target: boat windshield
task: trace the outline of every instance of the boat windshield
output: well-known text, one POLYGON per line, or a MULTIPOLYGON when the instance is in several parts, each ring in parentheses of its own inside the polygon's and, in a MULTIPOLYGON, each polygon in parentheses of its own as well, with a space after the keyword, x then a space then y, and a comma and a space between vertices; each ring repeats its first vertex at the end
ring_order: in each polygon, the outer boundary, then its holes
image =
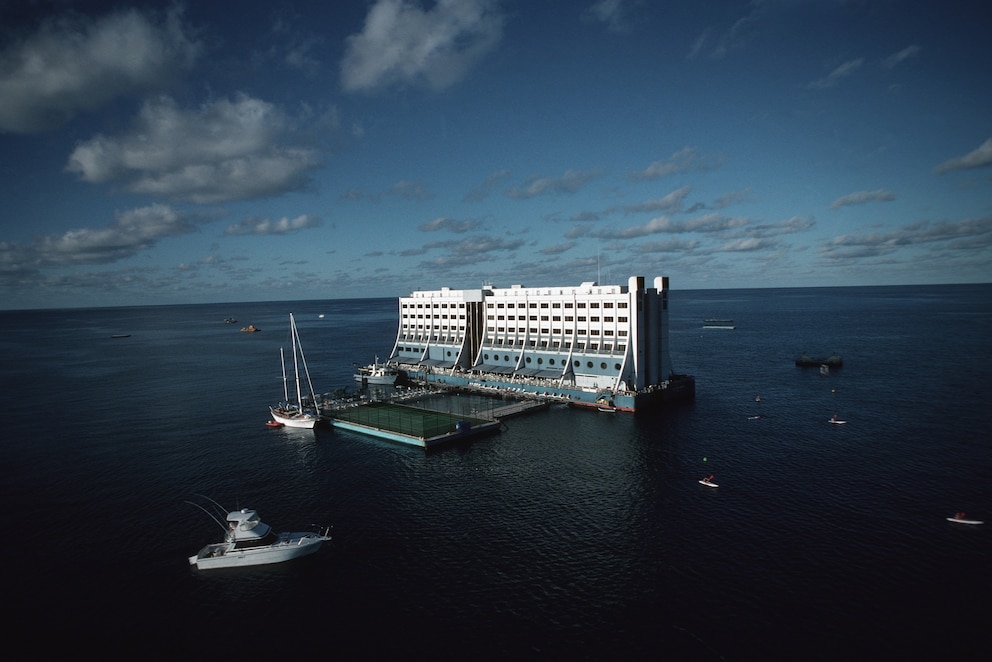
POLYGON ((238 512, 229 514, 228 521, 232 528, 236 528, 241 531, 249 531, 255 528, 261 521, 256 511, 244 509, 238 512))

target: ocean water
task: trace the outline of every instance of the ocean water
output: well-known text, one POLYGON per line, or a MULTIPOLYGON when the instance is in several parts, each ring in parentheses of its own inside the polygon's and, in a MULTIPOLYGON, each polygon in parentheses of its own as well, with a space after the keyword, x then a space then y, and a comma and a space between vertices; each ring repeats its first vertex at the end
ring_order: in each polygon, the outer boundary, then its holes
POLYGON ((696 401, 632 416, 556 408, 509 420, 503 433, 430 452, 330 429, 303 431, 266 428, 267 406, 281 397, 278 348, 288 342, 288 313, 294 312, 317 391, 350 386, 352 365, 388 354, 396 334, 396 300, 386 299, 0 312, 0 380, 8 412, 0 444, 3 508, 3 619, 8 647, 38 655, 181 659, 219 655, 335 655, 353 659, 652 659, 737 660, 940 659, 986 652, 992 535, 992 285, 672 291, 670 330, 674 367, 697 378, 696 401), (278 566, 205 573, 192 570, 185 559, 221 533, 216 524, 185 502, 206 494, 229 507, 253 507, 279 531, 332 523, 334 539, 314 556, 278 566), (792 363, 800 353, 843 355, 844 366, 825 376, 792 363), (975 528, 944 521, 957 510, 989 523, 975 528), (703 318, 733 318, 736 330, 703 330, 703 318), (711 473, 721 487, 709 490, 696 482, 711 473), (263 332, 238 333, 250 322, 263 332), (849 423, 830 426, 833 413, 849 423))

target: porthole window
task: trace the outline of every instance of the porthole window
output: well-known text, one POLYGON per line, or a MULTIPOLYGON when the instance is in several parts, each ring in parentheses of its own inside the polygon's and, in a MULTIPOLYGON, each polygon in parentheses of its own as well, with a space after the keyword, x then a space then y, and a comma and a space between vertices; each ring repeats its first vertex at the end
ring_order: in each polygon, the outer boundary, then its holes
POLYGON ((555 360, 556 359, 553 358, 549 359, 549 365, 555 365, 555 360))
POLYGON ((488 354, 487 354, 484 355, 484 360, 487 360, 488 362, 489 356, 488 354))
POLYGON ((621 369, 621 365, 620 363, 616 363, 614 367, 614 369, 618 371, 621 369))
POLYGON ((587 367, 592 369, 593 365, 592 361, 587 361, 587 367))
POLYGON ((576 360, 574 362, 574 366, 577 367, 581 366, 580 365, 580 361, 576 360))
POLYGON ((537 362, 539 366, 540 365, 543 364, 543 360, 542 358, 538 358, 537 362))
POLYGON ((527 363, 531 363, 532 358, 528 356, 526 359, 526 361, 527 363))
POLYGON ((608 365, 604 362, 601 362, 601 369, 605 370, 607 366, 608 365))
POLYGON ((509 357, 506 355, 504 355, 504 360, 505 362, 509 362, 509 357))

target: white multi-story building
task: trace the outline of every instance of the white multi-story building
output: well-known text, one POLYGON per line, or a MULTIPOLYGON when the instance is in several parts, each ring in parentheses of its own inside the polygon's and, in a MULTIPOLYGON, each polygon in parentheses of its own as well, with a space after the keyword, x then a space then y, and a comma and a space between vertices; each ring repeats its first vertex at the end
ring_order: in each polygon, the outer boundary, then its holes
POLYGON ((399 299, 399 329, 390 362, 438 374, 457 375, 476 374, 501 381, 539 380, 559 387, 586 390, 606 389, 618 393, 636 393, 666 384, 673 374, 668 342, 668 277, 656 277, 649 288, 642 276, 631 277, 626 285, 600 285, 592 281, 568 287, 525 287, 517 285, 506 288, 484 287, 480 289, 416 291, 399 299))

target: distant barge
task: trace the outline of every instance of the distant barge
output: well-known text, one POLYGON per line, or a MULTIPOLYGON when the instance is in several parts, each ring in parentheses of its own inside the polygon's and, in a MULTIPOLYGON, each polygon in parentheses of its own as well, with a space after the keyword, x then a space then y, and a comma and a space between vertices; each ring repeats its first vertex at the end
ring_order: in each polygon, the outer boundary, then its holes
POLYGON ((843 366, 843 360, 839 355, 835 354, 825 358, 811 357, 805 353, 795 360, 795 365, 801 367, 815 367, 826 366, 830 368, 838 368, 843 366))

